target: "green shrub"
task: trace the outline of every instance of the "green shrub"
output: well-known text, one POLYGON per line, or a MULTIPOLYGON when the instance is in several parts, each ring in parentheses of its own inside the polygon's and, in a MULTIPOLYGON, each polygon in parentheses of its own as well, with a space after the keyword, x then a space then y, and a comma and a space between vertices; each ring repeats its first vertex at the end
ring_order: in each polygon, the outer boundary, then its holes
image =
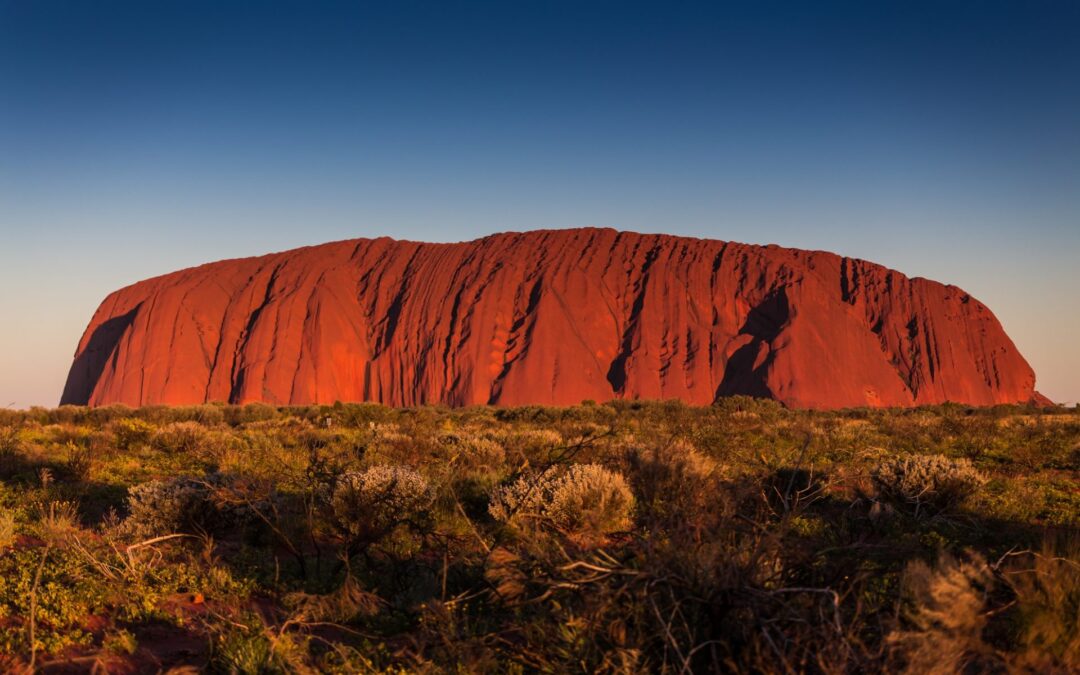
POLYGON ((0 654, 28 654, 30 649, 29 635, 24 623, 33 606, 37 625, 34 643, 38 652, 55 653, 75 645, 89 645, 92 641, 92 635, 82 627, 87 617, 101 611, 109 604, 107 589, 83 555, 55 547, 46 552, 45 546, 17 547, 0 553, 0 654))
POLYGON ((102 642, 102 647, 104 651, 119 655, 134 655, 138 647, 138 642, 135 636, 129 631, 120 629, 115 632, 104 635, 102 642))
POLYGON ((23 444, 22 440, 17 429, 13 427, 0 427, 0 474, 7 475, 16 471, 19 467, 22 454, 23 444))
POLYGON ((144 445, 148 445, 155 435, 156 430, 155 426, 141 419, 135 418, 123 418, 110 423, 109 428, 114 436, 116 447, 121 450, 127 451, 144 445))
POLYGON ((251 403, 241 406, 230 406, 225 413, 225 419, 232 426, 241 426, 259 422, 274 420, 279 418, 279 412, 276 407, 262 403, 251 403))

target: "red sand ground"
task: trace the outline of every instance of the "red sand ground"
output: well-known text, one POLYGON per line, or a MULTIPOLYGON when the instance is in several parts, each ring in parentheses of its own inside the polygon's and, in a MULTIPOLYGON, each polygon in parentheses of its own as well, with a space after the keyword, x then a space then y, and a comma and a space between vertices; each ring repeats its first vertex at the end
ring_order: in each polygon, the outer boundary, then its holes
POLYGON ((80 343, 61 402, 79 404, 188 404, 212 401, 288 404, 373 401, 389 404, 567 404, 623 398, 670 399, 704 405, 725 394, 767 395, 793 407, 906 406, 951 401, 978 405, 1035 400, 1034 373, 988 308, 960 289, 830 253, 597 229, 498 234, 467 243, 437 244, 378 239, 338 242, 255 258, 219 262, 144 281, 111 294, 101 305, 80 343))

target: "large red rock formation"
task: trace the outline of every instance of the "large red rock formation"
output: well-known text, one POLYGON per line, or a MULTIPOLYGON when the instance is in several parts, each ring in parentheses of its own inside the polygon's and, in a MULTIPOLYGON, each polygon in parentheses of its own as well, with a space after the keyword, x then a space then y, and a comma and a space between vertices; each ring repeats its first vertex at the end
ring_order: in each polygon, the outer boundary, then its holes
POLYGON ((110 295, 99 308, 80 343, 61 402, 79 404, 186 404, 212 401, 287 404, 370 401, 392 404, 565 404, 617 398, 678 399, 702 405, 728 393, 770 397, 794 407, 907 406, 950 401, 979 405, 1032 400, 1035 375, 988 308, 960 289, 830 253, 597 229, 498 234, 467 243, 437 244, 380 239, 339 242, 253 258, 219 262, 140 282, 110 295))

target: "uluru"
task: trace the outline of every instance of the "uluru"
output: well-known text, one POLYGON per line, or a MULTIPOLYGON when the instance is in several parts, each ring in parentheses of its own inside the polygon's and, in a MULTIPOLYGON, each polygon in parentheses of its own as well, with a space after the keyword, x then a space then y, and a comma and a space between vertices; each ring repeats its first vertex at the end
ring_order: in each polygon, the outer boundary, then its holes
POLYGON ((702 239, 584 228, 496 234, 464 243, 426 243, 379 238, 336 242, 258 257, 217 262, 146 280, 112 293, 100 305, 79 344, 61 401, 65 404, 191 404, 207 402, 295 404, 371 401, 397 406, 425 404, 470 405, 575 404, 587 399, 676 399, 706 405, 727 394, 766 397, 797 408, 910 406, 953 402, 976 405, 1029 402, 1035 398, 1033 371, 988 307, 958 288, 832 253, 702 239))

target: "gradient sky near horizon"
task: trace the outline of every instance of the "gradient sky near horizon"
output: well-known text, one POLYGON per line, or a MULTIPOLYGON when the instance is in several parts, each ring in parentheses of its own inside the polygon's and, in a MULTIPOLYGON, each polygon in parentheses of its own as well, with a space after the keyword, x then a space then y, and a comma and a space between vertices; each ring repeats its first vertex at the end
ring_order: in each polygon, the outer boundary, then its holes
POLYGON ((1039 390, 1059 401, 1080 401, 1080 7, 1072 0, 889 2, 490 2, 306 2, 0 0, 0 406, 56 405, 81 332, 105 294, 140 279, 204 262, 356 237, 382 236, 438 241, 467 240, 497 231, 589 225, 829 250, 960 286, 989 305, 1037 372, 1039 390))

